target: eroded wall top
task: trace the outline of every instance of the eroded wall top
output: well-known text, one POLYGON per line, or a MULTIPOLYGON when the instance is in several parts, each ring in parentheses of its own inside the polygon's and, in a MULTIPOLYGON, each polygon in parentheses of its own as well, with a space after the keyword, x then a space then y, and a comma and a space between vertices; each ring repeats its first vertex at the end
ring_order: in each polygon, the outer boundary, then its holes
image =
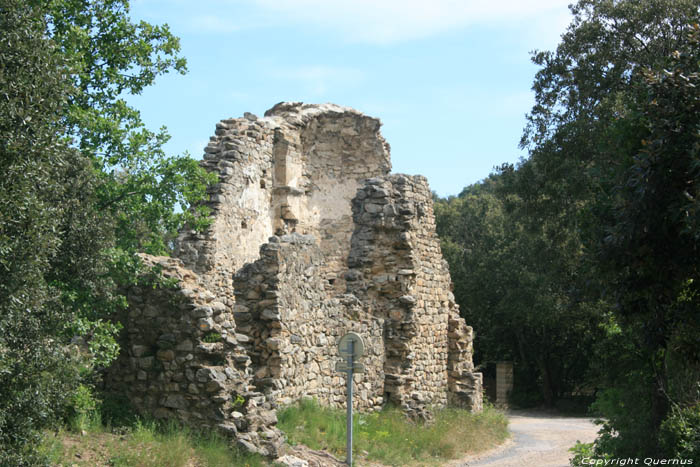
POLYGON ((362 180, 388 174, 391 168, 389 146, 380 133, 380 121, 350 108, 329 104, 307 104, 283 102, 267 111, 262 119, 247 113, 243 118, 223 120, 216 125, 216 130, 205 150, 203 165, 207 170, 219 172, 219 183, 211 187, 209 205, 213 209, 214 223, 208 231, 200 235, 190 231, 183 232, 177 240, 176 254, 189 267, 201 274, 219 291, 231 290, 231 276, 245 264, 258 258, 259 248, 271 235, 295 232, 315 236, 325 256, 323 275, 340 290, 352 232, 351 202, 362 180))

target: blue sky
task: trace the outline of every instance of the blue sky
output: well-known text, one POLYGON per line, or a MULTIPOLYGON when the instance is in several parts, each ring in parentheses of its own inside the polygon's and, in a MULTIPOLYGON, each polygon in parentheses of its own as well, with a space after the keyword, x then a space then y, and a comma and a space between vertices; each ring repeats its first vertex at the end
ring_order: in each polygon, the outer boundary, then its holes
POLYGON ((279 101, 328 102, 349 106, 382 120, 382 133, 391 145, 393 172, 426 175, 432 189, 442 196, 458 194, 463 188, 488 176, 494 166, 515 161, 525 155, 517 148, 527 114, 533 102, 531 87, 536 68, 530 61, 530 51, 555 48, 570 19, 567 0, 421 0, 144 0, 131 0, 131 17, 155 24, 169 24, 173 33, 181 38, 182 54, 188 59, 188 75, 171 74, 160 78, 154 86, 128 100, 139 109, 148 127, 167 126, 172 138, 166 149, 174 153, 188 152, 199 158, 219 119, 242 116, 245 111, 260 115, 279 101))

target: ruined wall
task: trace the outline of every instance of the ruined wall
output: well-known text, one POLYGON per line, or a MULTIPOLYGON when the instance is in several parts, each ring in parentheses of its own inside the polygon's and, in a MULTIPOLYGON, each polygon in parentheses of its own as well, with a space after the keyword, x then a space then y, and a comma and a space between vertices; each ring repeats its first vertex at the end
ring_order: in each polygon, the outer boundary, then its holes
POLYGON ((274 133, 270 127, 248 114, 246 118, 223 120, 216 125, 216 131, 206 148, 202 166, 208 170, 219 174, 219 183, 209 187, 210 199, 207 204, 212 210, 213 223, 206 233, 198 233, 188 230, 182 231, 176 243, 175 255, 183 261, 185 266, 200 274, 212 289, 225 296, 226 305, 233 306, 232 276, 234 272, 246 263, 257 258, 259 247, 273 232, 274 216, 270 209, 273 197, 273 147, 274 133))
POLYGON ((275 402, 256 390, 251 377, 251 360, 244 348, 239 345, 232 310, 207 289, 198 275, 183 267, 182 262, 171 258, 140 255, 147 269, 158 268, 141 277, 141 284, 130 288, 127 292, 130 308, 118 319, 125 326, 120 338, 121 354, 105 375, 105 387, 126 395, 137 410, 159 418, 174 418, 188 424, 217 429, 234 436, 246 449, 275 457, 284 437, 276 428, 275 402))
POLYGON ((460 317, 436 233, 431 193, 424 176, 390 175, 389 147, 379 132, 380 122, 355 110, 330 104, 316 105, 281 103, 259 118, 250 114, 218 123, 201 165, 219 175, 219 182, 210 188, 209 206, 213 209, 213 224, 205 233, 181 232, 175 250, 180 260, 144 257, 147 262, 163 266, 166 276, 181 281, 175 288, 136 287, 129 292, 130 313, 124 317, 123 354, 109 373, 108 385, 125 392, 139 409, 149 413, 227 430, 252 449, 273 453, 281 440, 275 428, 274 407, 312 396, 327 405, 345 405, 344 375, 335 371, 338 339, 350 330, 363 336, 366 344, 365 374, 355 375, 357 409, 378 410, 388 399, 416 417, 428 417, 427 408, 452 403, 474 410, 481 410, 481 376, 472 366, 472 331, 460 317))
POLYGON ((370 179, 352 202, 356 229, 353 237, 351 254, 349 259, 348 288, 372 309, 373 313, 386 319, 385 334, 386 357, 385 366, 385 391, 389 399, 406 410, 420 411, 427 406, 444 406, 449 399, 475 410, 481 410, 480 386, 476 383, 472 384, 476 394, 472 400, 450 394, 463 387, 456 384, 473 372, 471 341, 461 343, 460 339, 473 337, 462 332, 471 332, 459 315, 452 292, 448 268, 441 254, 439 240, 436 235, 431 193, 425 178, 420 176, 391 175, 387 177, 370 179))
POLYGON ((388 174, 391 168, 388 146, 379 133, 380 123, 378 119, 366 117, 358 118, 345 114, 324 114, 305 127, 301 134, 302 150, 310 182, 314 189, 309 192, 305 219, 301 219, 300 225, 314 225, 324 255, 323 274, 334 285, 333 290, 340 292, 344 291, 344 275, 354 227, 352 217, 351 203, 364 179, 388 174))
POLYGON ((261 259, 246 266, 235 277, 236 297, 235 317, 239 332, 247 334, 251 339, 245 343, 253 362, 254 383, 258 389, 272 395, 280 404, 287 404, 304 397, 313 397, 327 405, 338 406, 346 404, 344 376, 333 369, 339 359, 337 343, 345 333, 352 331, 362 334, 367 348, 363 360, 367 373, 355 377, 358 397, 354 399, 356 408, 373 409, 381 407, 383 400, 383 364, 384 360, 383 321, 362 308, 357 298, 351 295, 341 295, 328 300, 326 290, 334 287, 325 280, 323 270, 324 256, 312 235, 287 234, 281 237, 271 237, 271 242, 261 246, 261 259))
POLYGON ((391 168, 388 145, 379 133, 380 122, 353 109, 330 104, 310 105, 295 103, 280 103, 268 111, 263 119, 247 113, 243 119, 227 119, 218 123, 214 135, 205 149, 203 167, 219 174, 220 182, 209 189, 210 197, 208 204, 214 212, 214 223, 208 231, 201 234, 186 230, 179 236, 176 246, 176 256, 182 259, 186 266, 201 274, 224 295, 230 293, 232 276, 246 263, 257 259, 260 246, 274 233, 282 235, 293 231, 314 236, 324 253, 325 260, 322 267, 324 278, 334 284, 334 290, 343 291, 342 278, 353 228, 351 202, 362 180, 374 176, 387 174, 391 168))

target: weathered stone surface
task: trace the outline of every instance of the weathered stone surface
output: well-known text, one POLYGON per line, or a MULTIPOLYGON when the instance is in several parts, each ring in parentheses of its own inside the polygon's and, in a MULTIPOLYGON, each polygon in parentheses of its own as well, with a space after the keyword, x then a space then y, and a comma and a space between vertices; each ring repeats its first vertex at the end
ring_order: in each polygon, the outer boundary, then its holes
POLYGON ((162 405, 165 407, 175 408, 178 409, 183 409, 187 408, 187 403, 185 397, 181 395, 169 395, 163 400, 162 405))
POLYGON ((307 461, 294 456, 286 455, 274 460, 279 464, 290 467, 309 467, 309 463, 307 461))
POLYGON ((137 344, 132 346, 132 355, 135 357, 139 357, 143 355, 149 350, 147 346, 141 345, 137 345, 137 344))
POLYGON ((355 376, 357 410, 376 410, 389 400, 416 417, 430 418, 427 408, 455 403, 478 411, 481 407, 481 375, 472 368, 472 331, 459 316, 448 271, 435 230, 431 192, 423 176, 390 175, 389 147, 379 132, 380 121, 339 105, 278 104, 259 118, 252 115, 220 122, 206 148, 202 167, 219 174, 219 182, 208 188, 214 223, 205 232, 181 231, 176 243, 176 259, 141 255, 146 266, 159 266, 164 276, 178 280, 175 289, 138 285, 128 291, 130 309, 118 318, 124 323, 122 354, 105 378, 106 385, 127 395, 140 411, 220 430, 248 449, 276 458, 284 438, 276 427, 275 407, 311 396, 332 407, 345 405, 344 375, 334 372, 340 336, 352 330, 365 338, 364 374, 355 376))
POLYGON ((232 306, 225 304, 226 300, 211 293, 200 276, 184 267, 178 259, 141 255, 147 267, 158 265, 165 277, 178 279, 179 285, 175 288, 154 288, 148 285, 134 287, 127 295, 138 299, 130 301, 130 307, 141 310, 147 308, 161 310, 155 319, 143 313, 126 312, 119 318, 128 330, 123 335, 122 347, 124 351, 105 377, 105 384, 111 389, 126 394, 137 409, 159 418, 177 418, 186 423, 220 430, 231 437, 257 430, 265 431, 267 437, 251 436, 257 449, 269 456, 275 453, 284 437, 274 426, 277 420, 261 418, 270 424, 251 427, 245 417, 254 417, 260 411, 270 412, 275 404, 262 394, 251 390, 250 358, 234 337, 228 335, 222 324, 212 321, 206 331, 197 325, 199 318, 189 316, 189 310, 210 308, 217 316, 222 315, 235 327, 232 306), (237 421, 230 415, 236 408, 245 420, 237 421), (219 342, 204 342, 205 336, 209 337, 219 342))

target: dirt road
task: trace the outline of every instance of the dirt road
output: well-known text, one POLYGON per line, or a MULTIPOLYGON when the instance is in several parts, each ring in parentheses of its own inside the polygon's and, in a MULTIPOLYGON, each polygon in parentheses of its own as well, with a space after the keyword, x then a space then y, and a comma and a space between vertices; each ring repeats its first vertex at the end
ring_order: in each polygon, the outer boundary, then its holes
POLYGON ((505 444, 491 451, 475 456, 471 456, 449 465, 453 467, 478 467, 567 466, 572 455, 568 450, 578 441, 590 442, 595 439, 598 428, 590 418, 581 418, 565 417, 543 413, 513 411, 508 414, 509 422, 509 428, 512 433, 512 438, 505 444))

